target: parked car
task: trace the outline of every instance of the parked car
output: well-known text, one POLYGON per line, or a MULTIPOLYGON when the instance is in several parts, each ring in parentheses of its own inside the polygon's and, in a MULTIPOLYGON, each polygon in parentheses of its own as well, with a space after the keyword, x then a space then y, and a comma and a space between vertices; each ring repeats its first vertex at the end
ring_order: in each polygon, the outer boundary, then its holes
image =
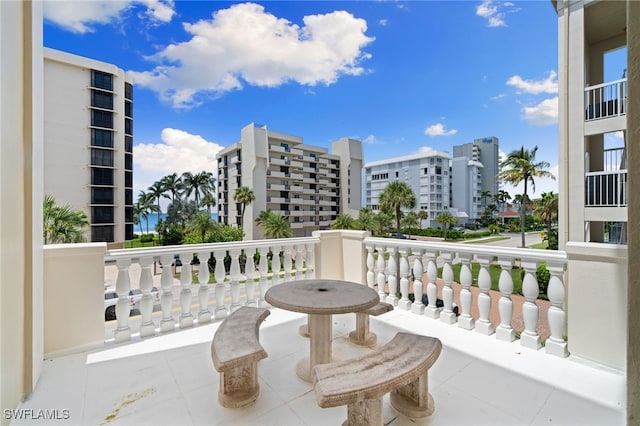
MULTIPOLYGON (((105 290, 104 296, 105 310, 105 321, 109 321, 117 319, 116 310, 116 306, 119 296, 115 290, 105 290)), ((130 314, 139 313, 140 301, 142 297, 142 291, 139 289, 133 289, 129 291, 130 307, 130 314)), ((156 287, 152 287, 150 293, 154 300, 154 304, 160 304, 160 292, 156 287)))
MULTIPOLYGON (((140 302, 142 298, 142 291, 139 289, 132 289, 129 293, 132 309, 138 309, 139 311, 140 306, 140 302)), ((160 304, 160 292, 155 286, 151 289, 150 293, 154 301, 154 304, 160 304)))
POLYGON ((118 300, 118 295, 116 291, 112 290, 105 290, 104 294, 105 312, 105 321, 116 320, 116 304, 118 300))

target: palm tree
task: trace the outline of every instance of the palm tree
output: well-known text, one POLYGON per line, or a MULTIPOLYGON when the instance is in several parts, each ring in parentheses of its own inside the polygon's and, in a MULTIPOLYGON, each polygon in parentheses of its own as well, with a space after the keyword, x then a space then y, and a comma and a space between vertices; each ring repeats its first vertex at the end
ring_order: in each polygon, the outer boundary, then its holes
POLYGON ((213 192, 215 180, 212 173, 204 171, 196 174, 189 172, 183 173, 182 180, 184 187, 184 193, 188 198, 193 192, 195 200, 196 208, 199 208, 200 193, 204 195, 209 192, 213 192))
POLYGON ((356 220, 348 214, 340 214, 331 224, 330 228, 336 230, 340 229, 347 230, 356 228, 356 220))
POLYGON ((454 216, 448 211, 443 211, 437 215, 435 219, 436 223, 443 225, 444 233, 444 239, 446 240, 447 231, 449 226, 454 225, 457 223, 457 218, 454 216))
MULTIPOLYGON (((401 224, 405 230, 408 229, 414 228, 418 226, 418 220, 416 212, 410 211, 402 218, 401 223, 401 224)), ((410 239, 412 233, 408 233, 410 239)))
POLYGON ((497 176, 506 182, 516 186, 522 182, 524 183, 523 196, 521 207, 521 225, 522 247, 525 247, 525 229, 526 207, 528 200, 528 184, 531 183, 532 191, 535 192, 535 182, 534 178, 548 177, 555 179, 554 175, 545 169, 550 166, 548 162, 544 161, 536 162, 535 158, 538 148, 536 145, 531 151, 527 150, 523 147, 519 149, 512 151, 500 165, 501 170, 497 176))
POLYGON ((393 217, 389 214, 384 213, 379 211, 374 217, 374 226, 375 234, 380 235, 384 235, 387 229, 389 229, 393 224, 393 217))
POLYGON ((356 219, 355 228, 362 230, 370 231, 373 235, 376 228, 376 224, 375 217, 376 216, 370 208, 362 208, 358 214, 358 218, 356 219))
POLYGON ((395 215, 397 235, 398 237, 400 235, 401 227, 400 220, 401 222, 402 208, 413 209, 416 205, 416 198, 414 192, 408 184, 399 181, 395 181, 387 185, 387 186, 380 195, 379 201, 380 207, 382 212, 395 215))
POLYGON ((261 211, 256 221, 257 224, 262 227, 267 238, 289 238, 293 236, 293 233, 288 219, 280 214, 276 214, 268 211, 261 211))
POLYGON ((421 210, 417 212, 416 216, 419 222, 419 225, 422 230, 422 221, 428 219, 428 214, 426 211, 422 210, 421 210))
POLYGON ((546 192, 541 194, 540 202, 536 208, 536 212, 540 215, 541 220, 546 223, 547 227, 547 238, 551 235, 553 221, 557 220, 558 214, 558 194, 551 192, 546 192))
POLYGON ((169 196, 165 192, 166 190, 162 180, 158 180, 148 187, 148 194, 153 197, 157 204, 157 208, 156 210, 158 217, 158 222, 160 222, 161 207, 160 206, 160 199, 163 197, 169 199, 169 196))
POLYGON ((254 201, 256 197, 254 193, 250 187, 242 186, 237 188, 234 194, 234 201, 241 204, 241 214, 240 227, 243 227, 244 220, 244 216, 247 205, 254 201))
POLYGON ((84 211, 77 209, 77 210, 68 205, 60 206, 57 205, 54 197, 50 195, 45 195, 43 202, 43 234, 44 244, 71 243, 77 243, 85 241, 84 234, 84 228, 90 224, 84 211))
POLYGON ((165 191, 169 191, 171 193, 171 197, 172 203, 175 202, 176 197, 179 197, 181 192, 183 189, 183 184, 181 178, 175 173, 162 177, 161 181, 165 191))
POLYGON ((207 234, 215 229, 217 225, 213 220, 210 215, 203 211, 198 211, 194 217, 190 221, 188 226, 188 230, 197 232, 201 238, 201 243, 205 243, 207 234))
MULTIPOLYGON (((499 190, 497 194, 494 195, 494 200, 499 206, 500 204, 500 213, 504 213, 504 209, 506 202, 512 198, 510 194, 507 191, 503 190, 499 190)), ((505 214, 501 214, 502 218, 502 223, 504 226, 504 215, 505 214)))
POLYGON ((482 199, 482 205, 485 206, 486 206, 486 202, 487 198, 491 198, 492 196, 492 194, 490 190, 482 190, 480 195, 482 199))
POLYGON ((149 232, 148 223, 148 215, 153 212, 156 212, 157 207, 154 203, 155 200, 152 194, 140 190, 136 204, 136 208, 139 212, 139 215, 145 219, 146 225, 146 229, 147 233, 149 232))
POLYGON ((216 202, 214 194, 210 192, 208 192, 203 196, 202 201, 202 205, 206 207, 208 213, 210 217, 211 215, 211 210, 216 204, 216 202))

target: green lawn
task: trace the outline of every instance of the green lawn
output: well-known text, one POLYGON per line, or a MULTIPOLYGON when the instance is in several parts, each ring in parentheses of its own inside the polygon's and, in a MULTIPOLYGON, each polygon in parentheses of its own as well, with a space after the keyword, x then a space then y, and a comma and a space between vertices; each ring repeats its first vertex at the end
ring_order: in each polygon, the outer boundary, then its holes
POLYGON ((470 240, 466 240, 462 243, 464 244, 486 244, 504 240, 509 239, 509 237, 501 236, 494 236, 496 237, 485 238, 487 239, 470 240))
MULTIPOLYGON (((500 266, 492 263, 489 267, 489 271, 491 278, 491 289, 494 290, 499 291, 499 278, 502 270, 500 266)), ((511 272, 511 275, 513 280, 514 288, 513 293, 520 295, 522 294, 522 281, 521 274, 522 268, 518 267, 514 267, 511 272)), ((480 269, 480 264, 476 262, 471 262, 471 268, 474 287, 478 284, 477 279, 480 269)), ((454 274, 453 282, 460 283, 460 271, 463 264, 459 263, 457 264, 453 264, 452 267, 454 274)), ((442 268, 438 268, 438 273, 439 277, 442 277, 442 268)))

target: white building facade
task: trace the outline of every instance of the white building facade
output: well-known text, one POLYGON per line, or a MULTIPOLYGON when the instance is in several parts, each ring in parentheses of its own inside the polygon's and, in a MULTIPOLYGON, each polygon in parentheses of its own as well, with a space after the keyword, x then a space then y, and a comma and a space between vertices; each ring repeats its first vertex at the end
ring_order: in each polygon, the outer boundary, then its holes
MULTIPOLYGON (((466 196, 471 199, 466 203, 474 203, 473 198, 478 196, 483 191, 488 191, 493 195, 499 191, 499 181, 498 177, 500 160, 499 157, 499 139, 493 136, 478 138, 471 142, 453 146, 453 158, 464 157, 469 161, 481 163, 482 167, 477 170, 479 174, 479 192, 476 194, 474 187, 467 187, 473 192, 467 192, 466 196)), ((452 180, 458 180, 454 172, 452 180)))
POLYGON ((294 236, 309 236, 315 230, 328 229, 331 223, 340 214, 357 212, 360 207, 361 192, 362 146, 361 141, 345 138, 333 142, 331 154, 326 148, 304 144, 302 137, 272 131, 265 126, 252 123, 242 129, 240 141, 217 153, 218 181, 218 219, 220 223, 238 225, 243 224, 246 239, 264 238, 264 234, 254 221, 262 211, 269 211, 283 215, 289 219, 294 236), (256 199, 248 205, 242 219, 241 214, 242 206, 234 201, 235 190, 242 186, 250 187, 254 193, 256 199))
POLYGON ((90 221, 90 226, 86 234, 86 240, 90 242, 105 242, 120 245, 133 237, 133 90, 132 79, 114 65, 51 49, 44 48, 44 176, 44 192, 55 197, 57 204, 83 210, 90 221))
POLYGON ((438 226, 435 221, 437 215, 449 209, 450 171, 450 164, 451 158, 447 152, 429 151, 429 152, 416 154, 368 163, 364 165, 365 206, 376 212, 380 209, 380 196, 388 184, 395 181, 407 183, 413 191, 416 197, 416 210, 426 211, 428 215, 426 226, 438 226))

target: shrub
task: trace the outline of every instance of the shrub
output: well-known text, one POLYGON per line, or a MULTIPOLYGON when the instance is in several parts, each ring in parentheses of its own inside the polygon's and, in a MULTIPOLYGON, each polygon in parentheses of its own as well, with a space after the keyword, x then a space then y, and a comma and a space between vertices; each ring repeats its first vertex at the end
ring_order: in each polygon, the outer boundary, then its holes
MULTIPOLYGON (((545 263, 541 263, 537 268, 536 273, 536 278, 538 282, 538 286, 539 290, 538 298, 544 300, 548 300, 547 292, 550 279, 551 275, 547 268, 545 263)), ((523 267, 521 270, 521 280, 524 281, 525 271, 523 267)))
POLYGON ((144 234, 140 236, 140 242, 143 243, 153 242, 154 240, 154 235, 152 234, 144 234))

